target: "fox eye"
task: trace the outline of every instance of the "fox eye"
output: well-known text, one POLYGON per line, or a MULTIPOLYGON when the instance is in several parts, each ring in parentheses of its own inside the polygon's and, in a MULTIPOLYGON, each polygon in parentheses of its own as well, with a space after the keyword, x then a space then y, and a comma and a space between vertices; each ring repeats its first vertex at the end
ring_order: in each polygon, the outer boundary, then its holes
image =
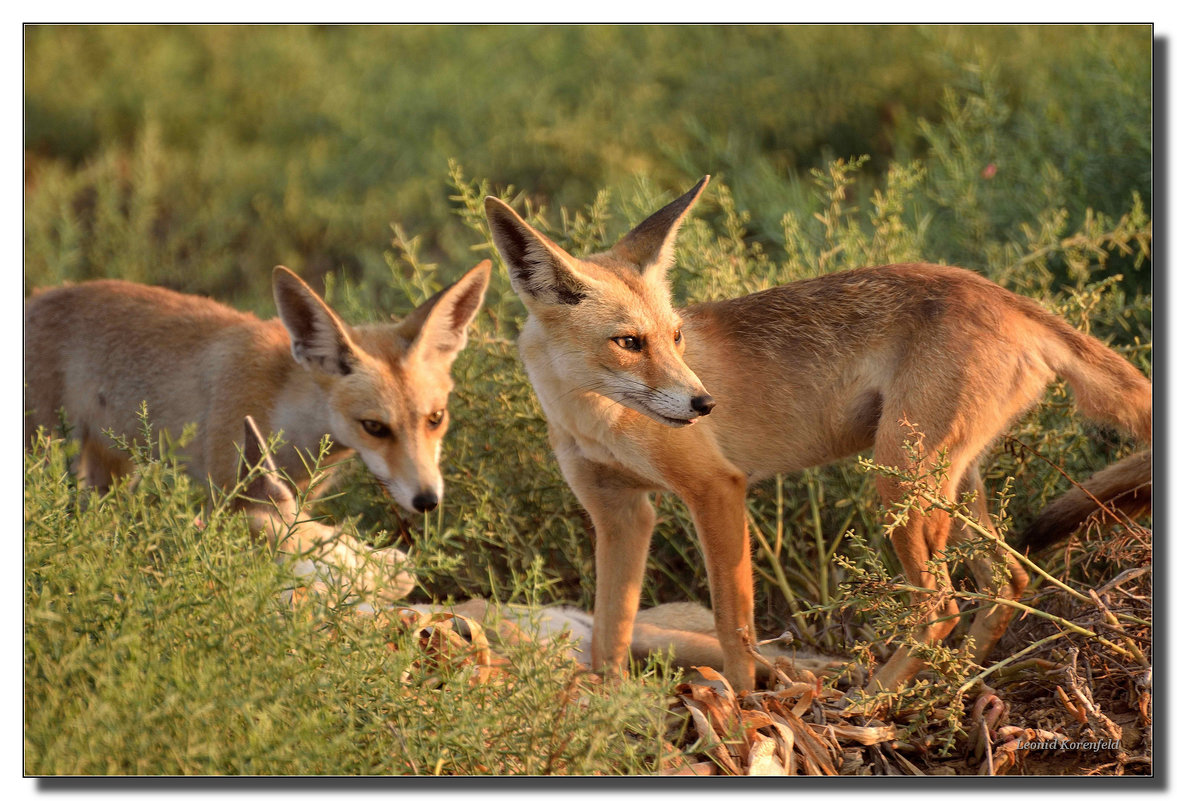
POLYGON ((641 352, 641 343, 640 338, 630 335, 611 338, 611 341, 623 349, 637 352, 641 352))
POLYGON ((438 409, 429 415, 426 419, 428 427, 432 429, 438 428, 441 424, 445 417, 445 409, 438 409))
POLYGON ((680 329, 676 329, 673 333, 673 341, 677 344, 682 341, 682 334, 680 329))
POLYGON ((367 419, 363 419, 359 421, 365 432, 371 436, 378 438, 387 438, 391 436, 391 428, 386 424, 377 420, 367 419))

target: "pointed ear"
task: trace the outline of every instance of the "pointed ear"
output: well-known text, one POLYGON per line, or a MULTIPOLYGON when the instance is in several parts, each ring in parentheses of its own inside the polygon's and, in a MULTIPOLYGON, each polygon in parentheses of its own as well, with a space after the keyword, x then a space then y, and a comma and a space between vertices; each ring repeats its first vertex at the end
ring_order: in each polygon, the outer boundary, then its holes
POLYGON ((273 272, 273 292, 279 315, 290 336, 292 356, 304 368, 318 370, 335 375, 347 375, 351 373, 355 358, 354 347, 343 323, 318 295, 300 278, 284 266, 276 266, 273 272))
POLYGON ((575 267, 576 260, 552 241, 526 223, 510 206, 496 197, 488 196, 485 201, 485 211, 494 243, 508 268, 512 287, 524 301, 535 300, 548 304, 577 305, 588 295, 588 281, 575 267))
POLYGON ((261 468, 247 485, 239 497, 238 504, 249 515, 251 528, 255 531, 265 530, 277 513, 282 518, 281 522, 287 524, 293 521, 296 502, 292 491, 279 474, 276 466, 266 447, 265 440, 252 417, 247 415, 244 420, 244 440, 242 458, 238 468, 238 481, 245 480, 255 465, 261 468))
POLYGON ((453 359, 466 345, 468 327, 481 306, 490 280, 492 266, 490 260, 483 260, 455 283, 437 293, 412 312, 398 325, 398 333, 409 345, 410 351, 453 359))
POLYGON ((653 214, 639 224, 621 239, 610 251, 620 259, 635 265, 643 272, 654 264, 664 268, 672 264, 674 243, 679 228, 699 195, 709 182, 710 176, 705 176, 691 190, 653 214))

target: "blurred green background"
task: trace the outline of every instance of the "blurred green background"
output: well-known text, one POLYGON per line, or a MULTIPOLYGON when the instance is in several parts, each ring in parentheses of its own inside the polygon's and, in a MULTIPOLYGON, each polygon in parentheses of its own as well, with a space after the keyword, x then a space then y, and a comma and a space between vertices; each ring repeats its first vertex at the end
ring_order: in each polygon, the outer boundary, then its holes
POLYGON ((393 221, 448 278, 471 265, 473 238, 451 211, 447 162, 454 158, 472 179, 487 180, 493 192, 512 185, 553 208, 585 206, 605 186, 627 191, 640 178, 662 191, 680 192, 708 172, 730 186, 736 207, 751 212, 746 237, 780 256, 782 214, 811 212, 807 172, 837 158, 868 156, 866 179, 879 180, 890 163, 934 157, 922 206, 929 232, 927 258, 979 266, 978 243, 1018 237, 1018 226, 1047 204, 1080 219, 1087 210, 1120 215, 1137 191, 1151 215, 1151 29, 1147 26, 598 26, 191 27, 55 26, 26 28, 26 286, 105 275, 152 281, 247 303, 268 296, 269 269, 281 262, 318 282, 330 270, 356 276, 383 269, 393 221), (961 225, 973 206, 987 211, 979 227, 961 225))

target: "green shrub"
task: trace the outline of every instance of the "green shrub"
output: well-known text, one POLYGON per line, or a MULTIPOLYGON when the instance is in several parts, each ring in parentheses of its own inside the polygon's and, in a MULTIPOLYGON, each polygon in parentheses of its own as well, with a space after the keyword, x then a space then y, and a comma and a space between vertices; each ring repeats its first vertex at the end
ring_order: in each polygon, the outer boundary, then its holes
POLYGON ((650 672, 603 693, 581 677, 554 645, 520 645, 510 649, 511 667, 495 681, 474 682, 472 667, 456 659, 421 668, 425 655, 409 631, 344 612, 307 606, 301 615, 279 599, 295 580, 264 548, 251 544, 243 519, 221 504, 199 512, 202 498, 176 466, 140 455, 137 487, 124 482, 103 498, 79 491, 67 472, 67 453, 60 440, 40 440, 26 456, 24 719, 25 772, 37 775, 87 774, 535 774, 630 773, 657 770, 668 723, 662 711, 670 686, 650 672))
POLYGON ((929 219, 933 256, 977 266, 977 235, 1007 241, 1042 207, 1120 215, 1136 191, 1151 215, 1151 43, 1149 26, 602 26, 393 26, 375 27, 233 26, 31 26, 26 29, 26 285, 113 275, 170 283, 253 305, 266 296, 269 268, 280 262, 316 280, 329 271, 379 274, 390 218, 421 239, 422 252, 452 274, 464 260, 469 241, 439 188, 451 157, 498 187, 511 182, 551 207, 578 207, 605 186, 630 191, 635 174, 660 187, 686 187, 705 172, 725 177, 738 208, 749 210, 748 233, 779 259, 782 214, 807 219, 815 209, 805 191, 807 171, 869 153, 869 182, 884 179, 892 159, 930 158, 930 190, 919 204, 929 219), (981 175, 990 162, 998 171, 987 181, 981 175))

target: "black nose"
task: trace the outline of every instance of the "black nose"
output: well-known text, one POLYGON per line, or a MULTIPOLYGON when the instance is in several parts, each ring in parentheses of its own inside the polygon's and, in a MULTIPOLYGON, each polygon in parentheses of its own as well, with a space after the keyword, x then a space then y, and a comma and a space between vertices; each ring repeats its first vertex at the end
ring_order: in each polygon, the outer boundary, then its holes
POLYGON ((412 504, 415 509, 420 512, 424 512, 432 510, 436 508, 439 500, 437 494, 432 491, 424 491, 416 495, 412 500, 412 504))
POLYGON ((691 407, 701 415, 706 415, 711 412, 715 405, 715 400, 708 394, 704 394, 692 398, 691 403, 691 407))

